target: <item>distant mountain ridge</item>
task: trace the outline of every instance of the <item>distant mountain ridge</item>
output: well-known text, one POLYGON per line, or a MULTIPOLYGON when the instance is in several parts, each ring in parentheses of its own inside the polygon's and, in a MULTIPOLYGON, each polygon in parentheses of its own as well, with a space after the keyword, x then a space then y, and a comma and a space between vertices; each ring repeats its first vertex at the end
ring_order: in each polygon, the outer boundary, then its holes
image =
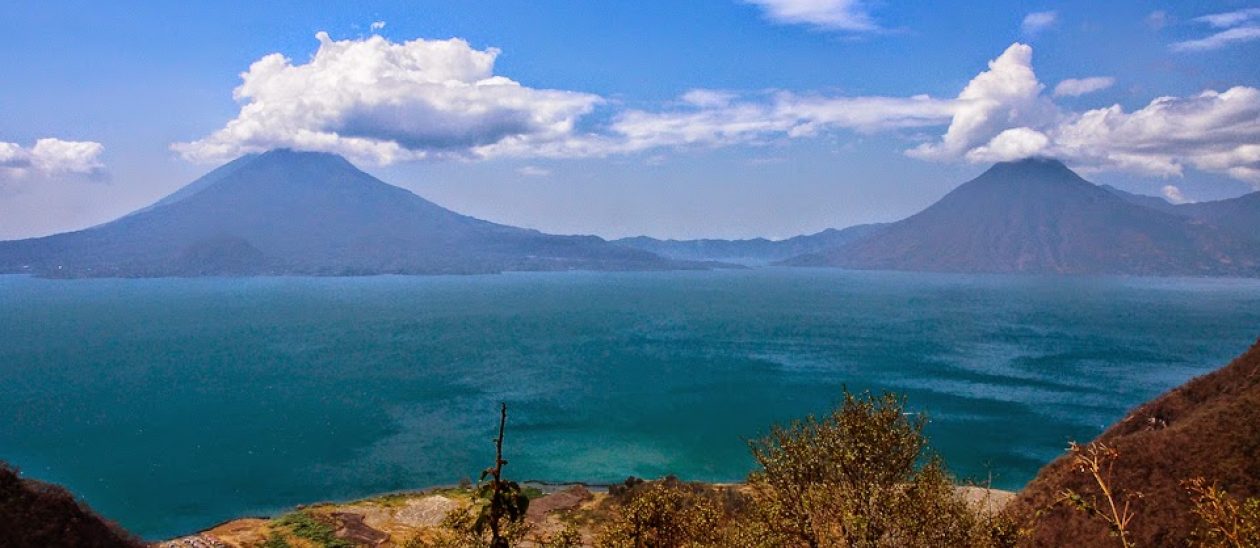
POLYGON ((782 264, 798 266, 836 266, 845 268, 958 272, 1242 276, 1260 275, 1260 245, 1255 241, 1192 216, 1186 216, 1139 204, 1084 180, 1057 160, 1035 158, 997 164, 970 182, 964 183, 927 209, 865 237, 831 250, 790 258, 782 264))
POLYGON ((1247 239, 1260 239, 1260 191, 1252 192, 1235 198, 1213 201, 1173 204, 1163 198, 1131 193, 1103 184, 1103 188, 1132 203, 1185 217, 1193 218, 1247 239))
POLYGON ((647 252, 613 245, 595 236, 558 236, 489 222, 451 212, 406 190, 385 183, 361 171, 338 155, 277 150, 233 160, 158 202, 112 222, 79 231, 25 240, 0 242, 0 272, 60 277, 123 277, 243 275, 469 274, 522 270, 651 270, 704 267, 698 264, 669 260, 647 252))
POLYGON ((560 236, 488 222, 449 211, 406 190, 385 183, 361 171, 336 154, 276 150, 231 161, 150 206, 103 225, 41 238, 0 242, 0 273, 25 273, 50 277, 113 277, 285 275, 464 274, 541 270, 654 270, 707 268, 727 263, 955 272, 1231 276, 1260 276, 1260 191, 1230 200, 1175 205, 1161 199, 1093 185, 1054 159, 1032 159, 999 163, 919 213, 895 223, 860 225, 781 240, 660 240, 641 236, 609 242, 594 236, 560 236))
POLYGON ((843 229, 828 229, 812 234, 796 236, 782 240, 771 240, 763 238, 736 240, 710 239, 684 240, 663 240, 642 236, 613 240, 611 243, 651 252, 671 259, 701 261, 717 261, 749 265, 764 265, 801 255, 832 249, 871 235, 886 225, 881 223, 850 226, 843 229))

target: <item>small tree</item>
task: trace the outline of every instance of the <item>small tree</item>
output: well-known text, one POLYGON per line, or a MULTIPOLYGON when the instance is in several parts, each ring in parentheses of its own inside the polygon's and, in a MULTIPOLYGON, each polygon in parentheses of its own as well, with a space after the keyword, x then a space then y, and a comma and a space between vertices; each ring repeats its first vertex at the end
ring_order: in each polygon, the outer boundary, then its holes
POLYGON ((1069 446, 1069 451, 1072 455, 1073 463, 1078 472, 1088 474, 1099 489, 1100 496, 1088 496, 1069 489, 1060 493, 1056 503, 1068 505, 1104 522, 1122 547, 1127 548, 1134 546, 1129 526, 1136 514, 1131 509, 1131 503, 1142 496, 1141 493, 1133 492, 1121 493, 1116 491, 1112 481, 1112 471, 1119 454, 1114 448, 1102 443, 1092 443, 1083 447, 1073 442, 1069 446))
POLYGON ((488 528, 491 535, 490 548, 507 548, 509 543, 504 533, 506 528, 522 521, 528 508, 529 500, 517 482, 502 480, 502 469, 508 462, 503 458, 502 449, 507 414, 506 403, 501 403, 501 414, 498 435, 495 440, 496 456, 494 465, 481 472, 478 496, 483 499, 488 499, 488 503, 483 505, 474 524, 474 530, 481 534, 488 528))
POLYGON ((492 548, 508 548, 513 540, 524 536, 528 528, 523 521, 530 501, 518 483, 503 479, 503 467, 509 463, 503 457, 502 449, 507 415, 506 404, 501 402, 500 422, 495 444, 495 463, 481 473, 470 507, 448 513, 442 524, 453 534, 442 536, 435 544, 442 546, 488 546, 492 548), (485 539, 488 532, 489 540, 485 539))

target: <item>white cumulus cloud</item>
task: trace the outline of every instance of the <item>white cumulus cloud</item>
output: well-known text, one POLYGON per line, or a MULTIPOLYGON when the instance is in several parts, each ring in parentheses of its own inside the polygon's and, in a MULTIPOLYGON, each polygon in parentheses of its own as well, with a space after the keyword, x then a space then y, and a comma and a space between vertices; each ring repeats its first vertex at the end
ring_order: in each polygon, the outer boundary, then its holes
POLYGON ((1190 97, 1158 97, 1141 109, 1128 113, 1118 105, 1073 115, 1053 129, 1055 153, 1086 165, 1104 169, 1118 169, 1167 176, 1181 175, 1185 164, 1207 171, 1222 173, 1260 187, 1260 125, 1260 89, 1238 86, 1222 92, 1209 90, 1190 97))
POLYGON ((1028 13, 1021 22, 1021 30, 1025 35, 1034 36, 1047 29, 1055 25, 1058 19, 1058 14, 1054 10, 1028 13))
MULTIPOLYGON (((655 108, 620 109, 592 93, 531 88, 492 72, 497 49, 476 50, 459 39, 394 43, 378 36, 357 40, 334 41, 319 33, 320 48, 308 62, 297 64, 275 53, 252 64, 234 94, 242 104, 239 114, 221 129, 197 141, 171 146, 191 160, 221 161, 245 153, 280 147, 333 152, 376 164, 432 158, 555 158, 598 157, 672 148, 750 146, 837 133, 898 133, 921 142, 904 153, 928 161, 990 162, 1038 155, 1059 157, 1077 169, 1121 171, 1179 177, 1187 166, 1247 181, 1260 188, 1260 89, 1242 86, 1183 97, 1159 97, 1131 112, 1118 105, 1077 112, 1055 104, 1053 96, 1076 96, 1113 85, 1108 76, 1063 80, 1050 95, 1033 69, 1031 46, 1015 42, 990 62, 955 97, 850 95, 784 91, 740 92, 693 89, 655 108), (611 110, 608 117, 588 116, 601 103, 611 110), (938 134, 923 143, 921 135, 938 134)), ((31 164, 30 154, 12 144, 0 144, 0 165, 31 164)), ((526 166, 521 175, 543 175, 542 170, 526 166)), ((71 147, 61 147, 60 157, 71 157, 71 147)), ((81 148, 81 163, 95 160, 81 148)))
POLYGON ((1070 97, 1076 97, 1109 88, 1114 85, 1115 81, 1114 77, 1088 77, 1079 79, 1066 79, 1060 82, 1055 86, 1053 94, 1057 97, 1067 96, 1070 97))
POLYGON ((190 161, 217 162, 251 152, 283 147, 339 153, 360 161, 381 164, 434 157, 477 157, 493 152, 499 144, 524 153, 571 137, 578 118, 590 112, 601 100, 598 96, 578 92, 531 88, 492 72, 499 49, 476 50, 463 40, 414 40, 397 44, 379 36, 358 40, 333 40, 324 32, 316 34, 320 47, 308 62, 297 64, 280 54, 267 55, 252 64, 242 76, 243 83, 234 90, 234 97, 242 104, 239 114, 221 129, 201 139, 171 146, 190 161))
POLYGON ((989 62, 988 69, 973 78, 957 97, 951 122, 940 142, 923 144, 909 151, 910 156, 922 159, 951 159, 961 157, 974 148, 987 143, 1006 129, 1039 123, 1053 117, 1054 107, 1040 95, 1044 87, 1037 79, 1031 64, 1032 48, 1026 44, 1016 43, 1009 47, 997 58, 989 62))
POLYGON ((1006 129, 994 137, 986 144, 967 151, 965 156, 968 161, 975 162, 993 162, 1024 158, 1043 154, 1051 144, 1048 136, 1042 132, 1025 127, 1006 129))
POLYGON ((879 30, 879 26, 871 16, 866 2, 859 0, 745 0, 749 3, 756 5, 763 9, 767 18, 776 22, 788 24, 803 24, 826 30, 857 31, 872 31, 879 30))
POLYGON ((0 142, 0 173, 12 177, 21 177, 31 173, 46 175, 81 174, 92 175, 100 172, 105 168, 99 157, 105 148, 100 143, 88 141, 68 141, 55 138, 38 139, 32 147, 24 147, 18 144, 9 142, 0 142))
POLYGON ((1040 94, 1043 88, 1032 69, 1030 47, 1015 43, 989 65, 989 69, 973 79, 958 97, 953 118, 941 141, 923 144, 906 151, 909 156, 929 160, 985 162, 1015 159, 1033 155, 1055 156, 1077 168, 1094 171, 1113 170, 1160 176, 1181 176, 1186 166, 1222 174, 1260 186, 1260 89, 1238 86, 1219 92, 1210 89, 1189 97, 1159 97, 1131 113, 1119 105, 1079 112, 1065 111, 1040 94))

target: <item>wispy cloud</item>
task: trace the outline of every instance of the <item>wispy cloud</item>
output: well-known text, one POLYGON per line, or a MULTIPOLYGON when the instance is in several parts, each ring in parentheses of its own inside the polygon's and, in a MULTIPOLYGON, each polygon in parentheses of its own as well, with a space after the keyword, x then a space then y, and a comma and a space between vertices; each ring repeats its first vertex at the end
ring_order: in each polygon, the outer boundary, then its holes
POLYGON ((1078 79, 1066 79, 1058 83, 1055 87, 1053 93, 1057 97, 1075 97, 1103 90, 1109 88, 1114 85, 1115 81, 1114 77, 1096 77, 1098 76, 1078 79))
POLYGON ((516 171, 519 175, 530 177, 543 177, 550 176, 552 172, 548 169, 542 167, 530 165, 519 167, 516 171))
POLYGON ((1195 18, 1195 21, 1206 23, 1214 27, 1221 28, 1230 28, 1256 19, 1260 19, 1260 7, 1244 9, 1228 12, 1207 15, 1195 18))
POLYGON ((1247 42, 1260 39, 1260 8, 1250 8, 1234 11, 1207 15, 1195 18, 1194 21, 1205 24, 1218 29, 1224 29, 1203 38, 1177 42, 1170 45, 1170 49, 1179 52, 1200 52, 1221 49, 1234 44, 1247 42))
POLYGON ((1195 52, 1217 50, 1233 44, 1260 39, 1260 26, 1245 26, 1225 30, 1201 39, 1178 42, 1171 45, 1172 51, 1185 52, 1195 52))
POLYGON ((386 21, 375 21, 370 24, 370 30, 374 32, 384 29, 386 26, 386 21))
POLYGON ((778 23, 809 25, 819 29, 861 32, 875 31, 881 29, 869 12, 869 8, 863 0, 745 0, 749 3, 756 5, 763 9, 767 18, 778 23))
POLYGON ((1021 26, 1021 31, 1026 35, 1032 37, 1053 26, 1058 22, 1058 15, 1056 11, 1041 11, 1027 14, 1022 21, 1021 26))

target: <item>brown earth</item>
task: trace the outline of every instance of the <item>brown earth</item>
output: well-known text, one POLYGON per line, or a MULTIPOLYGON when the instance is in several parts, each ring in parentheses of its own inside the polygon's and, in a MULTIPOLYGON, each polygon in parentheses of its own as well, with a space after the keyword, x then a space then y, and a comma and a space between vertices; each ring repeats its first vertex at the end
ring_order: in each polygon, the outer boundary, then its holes
MULTIPOLYGON (((1095 439, 1118 451, 1112 474, 1112 489, 1121 493, 1141 493, 1140 498, 1131 499, 1136 516, 1130 527, 1139 546, 1183 545, 1196 526, 1191 500, 1181 483, 1197 476, 1216 483, 1234 497, 1260 497, 1260 341, 1224 368, 1195 379, 1139 407, 1095 439)), ((1031 546, 1114 546, 1117 539, 1109 536, 1106 525, 1080 511, 1054 504, 1060 493, 1068 488, 1088 497, 1100 493, 1090 477, 1074 468, 1068 454, 1047 465, 1007 508, 1031 531, 1026 543, 1031 546)))
POLYGON ((87 548, 133 548, 144 545, 112 523, 103 519, 62 487, 20 477, 15 469, 0 461, 0 546, 37 547, 73 546, 87 548))

